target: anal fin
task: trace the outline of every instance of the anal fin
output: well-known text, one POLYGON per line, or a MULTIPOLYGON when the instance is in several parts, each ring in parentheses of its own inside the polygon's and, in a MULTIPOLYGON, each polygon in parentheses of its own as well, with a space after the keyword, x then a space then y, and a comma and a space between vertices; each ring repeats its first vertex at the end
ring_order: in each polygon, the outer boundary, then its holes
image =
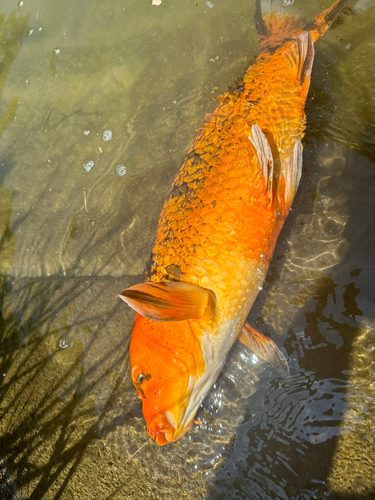
POLYGON ((247 323, 246 323, 239 336, 239 340, 246 346, 252 350, 256 355, 265 360, 270 362, 278 369, 288 376, 289 373, 289 369, 287 361, 284 355, 275 343, 270 338, 266 337, 253 328, 247 323))

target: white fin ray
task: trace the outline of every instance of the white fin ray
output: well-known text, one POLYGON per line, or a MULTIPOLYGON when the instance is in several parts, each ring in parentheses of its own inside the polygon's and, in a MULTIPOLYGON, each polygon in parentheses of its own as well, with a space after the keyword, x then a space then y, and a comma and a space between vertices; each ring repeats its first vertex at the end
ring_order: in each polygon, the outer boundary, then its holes
POLYGON ((287 60, 291 68, 296 74, 297 78, 300 80, 301 86, 310 77, 315 53, 314 47, 313 38, 310 32, 306 31, 297 36, 296 40, 291 47, 284 52, 284 56, 287 60))
POLYGON ((269 201, 273 200, 272 199, 272 195, 273 175, 274 166, 273 157, 270 145, 265 135, 257 124, 253 124, 251 128, 251 133, 248 137, 253 146, 255 150, 261 167, 264 180, 267 187, 267 191, 269 196, 269 201))
POLYGON ((291 205, 296 194, 302 173, 302 159, 303 147, 299 138, 297 138, 294 147, 293 154, 284 161, 282 167, 279 181, 279 185, 285 186, 284 191, 278 192, 278 196, 287 206, 291 205), (284 183, 281 181, 284 180, 284 183))

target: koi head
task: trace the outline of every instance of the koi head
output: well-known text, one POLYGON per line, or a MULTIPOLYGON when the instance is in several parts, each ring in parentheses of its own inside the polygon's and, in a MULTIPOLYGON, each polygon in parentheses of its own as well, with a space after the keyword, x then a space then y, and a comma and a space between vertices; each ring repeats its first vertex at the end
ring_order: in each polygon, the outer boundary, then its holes
POLYGON ((187 414, 192 391, 196 381, 204 369, 204 362, 199 342, 195 339, 188 321, 182 321, 170 323, 164 322, 156 322, 137 314, 133 329, 130 347, 130 354, 132 381, 137 391, 137 395, 142 401, 142 408, 147 427, 148 434, 160 445, 164 445, 179 439, 191 428, 196 409, 193 414, 187 414))
POLYGON ((207 361, 209 356, 203 355, 202 342, 204 336, 196 320, 200 317, 211 318, 215 309, 215 298, 213 292, 189 283, 179 282, 166 283, 145 283, 131 287, 120 294, 120 298, 138 312, 135 319, 130 347, 130 356, 132 380, 137 391, 137 395, 142 401, 143 414, 147 424, 147 432, 160 446, 179 439, 189 430, 203 396, 209 390, 210 384, 201 383, 206 380, 208 371, 207 361))

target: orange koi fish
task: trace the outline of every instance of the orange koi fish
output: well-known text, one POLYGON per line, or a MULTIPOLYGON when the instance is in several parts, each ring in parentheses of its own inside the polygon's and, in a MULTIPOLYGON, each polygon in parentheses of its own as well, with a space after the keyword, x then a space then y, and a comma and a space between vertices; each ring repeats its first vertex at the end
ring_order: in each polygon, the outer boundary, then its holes
POLYGON ((291 14, 278 15, 272 10, 263 17, 259 0, 256 4, 256 24, 259 36, 260 51, 235 90, 220 96, 217 108, 206 120, 187 154, 162 210, 150 263, 145 282, 124 290, 119 296, 137 312, 130 347, 131 374, 138 396, 141 400, 148 433, 160 446, 178 440, 189 430, 199 406, 221 372, 231 347, 238 337, 261 357, 285 366, 286 360, 277 346, 246 323, 246 318, 263 284, 280 231, 287 216, 300 180, 302 168, 302 143, 305 127, 305 107, 314 56, 314 41, 327 30, 347 0, 339 0, 313 20, 307 22, 291 14))

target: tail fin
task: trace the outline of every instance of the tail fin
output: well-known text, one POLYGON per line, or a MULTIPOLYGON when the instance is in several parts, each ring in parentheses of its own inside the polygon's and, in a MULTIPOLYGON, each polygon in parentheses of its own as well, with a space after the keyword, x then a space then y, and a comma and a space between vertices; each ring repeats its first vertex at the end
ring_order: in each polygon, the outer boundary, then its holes
POLYGON ((330 26, 340 13, 343 8, 348 0, 336 0, 331 7, 325 10, 320 14, 313 19, 313 26, 311 27, 306 26, 306 29, 312 33, 313 38, 314 42, 327 31, 330 26))
MULTIPOLYGON (((291 13, 286 12, 280 13, 273 6, 273 0, 268 0, 269 8, 266 14, 262 14, 262 0, 256 0, 256 5, 255 22, 258 33, 260 49, 271 49, 281 44, 286 40, 297 36, 304 31, 310 31, 314 41, 325 32, 336 18, 348 0, 337 0, 327 9, 312 20, 308 21, 291 13)), ((283 0, 283 5, 287 5, 286 0, 283 0)))

